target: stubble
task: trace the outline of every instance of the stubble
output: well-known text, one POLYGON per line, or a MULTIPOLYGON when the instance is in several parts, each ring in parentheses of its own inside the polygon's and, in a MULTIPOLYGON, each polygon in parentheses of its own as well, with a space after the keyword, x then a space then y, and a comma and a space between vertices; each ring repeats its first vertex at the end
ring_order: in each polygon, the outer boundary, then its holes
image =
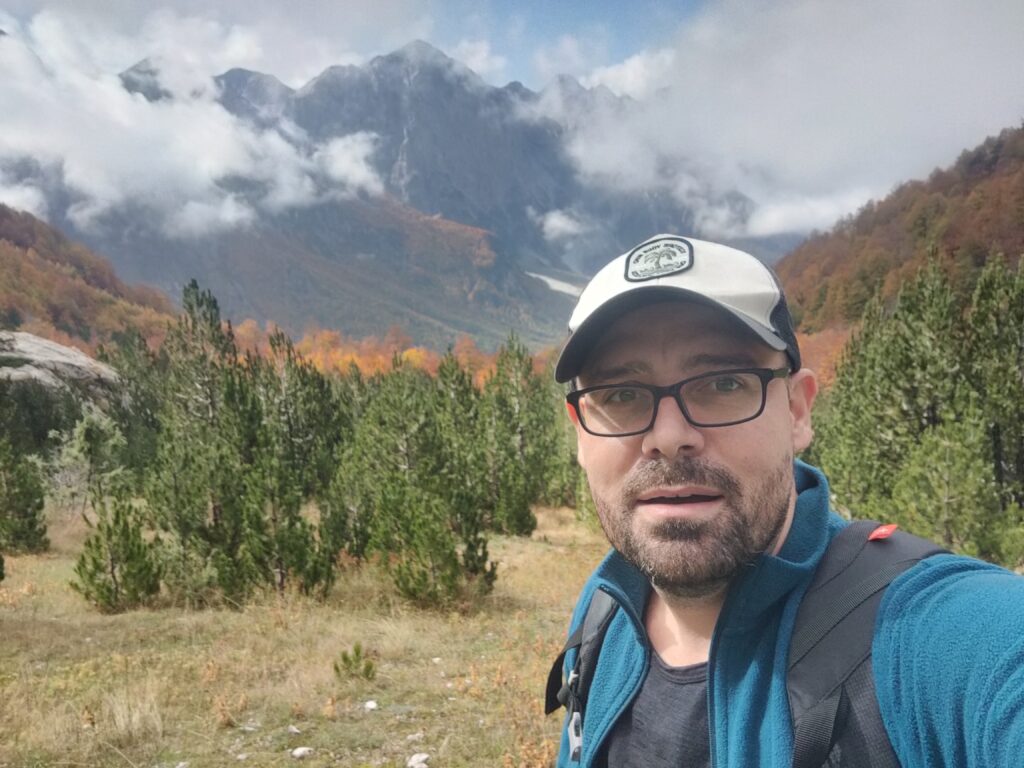
POLYGON ((731 471, 700 458, 682 458, 673 462, 651 461, 637 467, 625 480, 618 500, 594 499, 602 526, 611 544, 630 562, 645 574, 655 587, 678 597, 699 598, 719 592, 740 571, 751 564, 776 541, 785 523, 793 490, 792 457, 787 455, 759 484, 745 488, 731 471), (685 485, 711 486, 723 495, 721 510, 710 520, 671 519, 652 523, 636 516, 636 500, 650 488, 685 485))

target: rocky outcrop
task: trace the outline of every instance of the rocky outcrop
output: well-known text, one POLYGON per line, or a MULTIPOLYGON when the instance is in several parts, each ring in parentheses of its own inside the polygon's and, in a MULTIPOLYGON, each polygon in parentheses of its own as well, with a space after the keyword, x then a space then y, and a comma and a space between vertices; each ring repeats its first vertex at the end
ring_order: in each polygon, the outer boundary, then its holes
POLYGON ((0 379, 11 381, 32 381, 54 390, 71 390, 95 397, 103 397, 111 391, 118 381, 118 375, 114 369, 89 357, 80 351, 28 333, 0 331, 0 379))

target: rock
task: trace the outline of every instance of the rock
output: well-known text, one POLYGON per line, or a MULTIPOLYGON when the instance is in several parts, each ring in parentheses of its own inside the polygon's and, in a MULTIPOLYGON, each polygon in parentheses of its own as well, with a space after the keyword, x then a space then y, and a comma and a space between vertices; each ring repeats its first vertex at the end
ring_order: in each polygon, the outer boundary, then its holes
POLYGON ((367 700, 363 706, 364 710, 369 711, 373 711, 378 709, 378 703, 374 700, 367 700))
POLYGON ((50 389, 58 390, 79 389, 95 397, 105 397, 118 381, 118 375, 114 369, 87 356, 79 350, 56 343, 28 333, 0 331, 0 377, 12 381, 34 381, 50 389))
POLYGON ((406 764, 406 768, 426 768, 430 755, 427 753, 416 753, 410 757, 406 764))
POLYGON ((288 733, 295 735, 301 734, 301 730, 294 725, 289 725, 287 729, 288 733))
POLYGON ((298 747, 290 751, 291 756, 296 759, 304 759, 307 757, 311 756, 314 752, 313 748, 309 747, 298 747))
POLYGON ((417 741, 421 741, 425 738, 425 734, 422 732, 418 732, 411 734, 406 737, 407 741, 413 742, 417 741))

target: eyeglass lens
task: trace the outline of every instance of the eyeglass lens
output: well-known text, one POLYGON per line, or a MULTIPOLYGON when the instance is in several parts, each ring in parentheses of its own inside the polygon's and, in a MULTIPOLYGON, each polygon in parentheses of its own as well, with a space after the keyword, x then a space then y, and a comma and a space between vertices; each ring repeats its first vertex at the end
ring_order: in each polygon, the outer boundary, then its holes
MULTIPOLYGON (((685 381, 678 390, 690 421, 701 426, 723 425, 748 419, 756 415, 763 406, 765 388, 762 380, 756 373, 742 372, 721 372, 685 381)), ((638 385, 604 386, 583 394, 580 399, 580 415, 588 429, 596 433, 612 435, 646 430, 654 420, 655 396, 651 389, 638 385)))

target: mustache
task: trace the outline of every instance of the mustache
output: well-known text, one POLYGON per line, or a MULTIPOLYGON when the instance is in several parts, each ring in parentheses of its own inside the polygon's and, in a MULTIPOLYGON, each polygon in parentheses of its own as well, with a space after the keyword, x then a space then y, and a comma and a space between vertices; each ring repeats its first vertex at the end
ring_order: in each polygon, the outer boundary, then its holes
POLYGON ((717 489, 725 496, 739 498, 741 494, 741 486, 735 475, 726 469, 701 458, 683 458, 672 461, 654 460, 638 466, 624 481, 622 493, 624 502, 629 509, 636 503, 640 495, 654 487, 678 485, 693 485, 710 486, 717 489))

